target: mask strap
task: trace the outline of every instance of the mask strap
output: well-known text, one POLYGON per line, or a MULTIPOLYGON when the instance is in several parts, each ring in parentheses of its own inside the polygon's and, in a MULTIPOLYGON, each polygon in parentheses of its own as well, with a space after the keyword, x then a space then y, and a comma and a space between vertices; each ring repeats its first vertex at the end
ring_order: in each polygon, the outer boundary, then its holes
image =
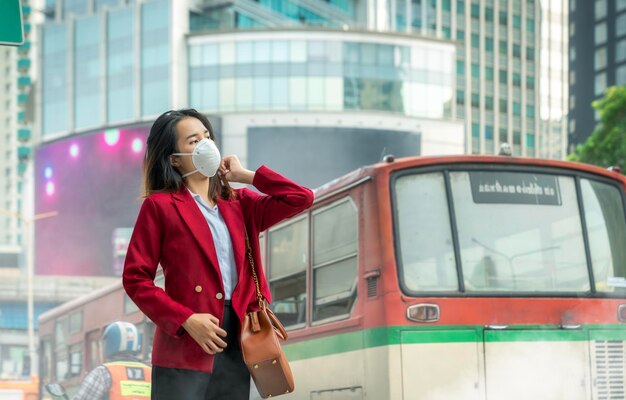
POLYGON ((198 169, 195 170, 182 175, 182 178, 186 178, 188 176, 197 172, 198 172, 198 169))

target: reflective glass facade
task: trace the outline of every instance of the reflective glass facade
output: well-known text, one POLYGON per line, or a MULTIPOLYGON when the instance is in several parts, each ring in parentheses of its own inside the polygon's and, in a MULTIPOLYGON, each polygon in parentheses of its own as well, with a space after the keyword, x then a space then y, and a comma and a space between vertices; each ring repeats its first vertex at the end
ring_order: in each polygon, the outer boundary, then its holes
POLYGON ((141 87, 142 96, 141 111, 142 115, 148 115, 159 114, 168 108, 170 104, 169 74, 170 60, 169 31, 170 27, 169 20, 169 0, 159 0, 142 4, 141 15, 141 87))
POLYGON ((108 16, 107 37, 107 48, 108 52, 107 61, 107 120, 111 123, 129 120, 134 116, 134 76, 133 60, 134 54, 133 50, 134 14, 132 8, 124 8, 119 10, 110 12, 108 16))
POLYGON ((43 61, 42 75, 43 131, 51 133, 67 130, 67 66, 67 28, 65 24, 46 24, 43 28, 42 33, 43 41, 42 45, 43 61))
MULTIPOLYGON (((170 72, 171 64, 171 0, 157 0, 138 3, 119 0, 93 1, 93 8, 86 6, 84 15, 74 14, 73 18, 59 18, 54 22, 46 22, 42 28, 43 49, 42 68, 42 135, 47 136, 82 131, 101 126, 136 121, 156 115, 171 107, 172 100, 170 72)), ((81 11, 87 0, 72 2, 64 2, 64 8, 81 11)))
POLYGON ((324 110, 328 111, 371 110, 399 113, 407 115, 435 118, 450 117, 450 106, 452 99, 452 85, 453 51, 450 46, 414 41, 408 44, 342 41, 340 35, 330 35, 326 38, 306 40, 304 36, 290 40, 283 38, 260 40, 213 40, 202 43, 191 42, 189 48, 189 104, 206 112, 222 112, 260 110, 324 110))
POLYGON ((101 64, 99 55, 100 47, 100 17, 96 15, 90 17, 76 20, 74 34, 74 50, 74 127, 78 129, 99 126, 101 122, 100 112, 101 108, 100 95, 101 64))

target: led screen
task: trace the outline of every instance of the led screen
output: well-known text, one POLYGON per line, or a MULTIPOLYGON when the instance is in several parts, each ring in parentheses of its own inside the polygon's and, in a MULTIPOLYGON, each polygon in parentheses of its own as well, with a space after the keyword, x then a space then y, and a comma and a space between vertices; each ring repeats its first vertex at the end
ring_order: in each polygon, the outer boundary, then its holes
POLYGON ((35 214, 57 211, 58 215, 38 220, 35 224, 35 272, 41 275, 105 276, 120 275, 128 242, 141 202, 142 163, 149 127, 134 127, 130 128, 113 129, 75 136, 42 145, 36 150, 35 165, 35 214))

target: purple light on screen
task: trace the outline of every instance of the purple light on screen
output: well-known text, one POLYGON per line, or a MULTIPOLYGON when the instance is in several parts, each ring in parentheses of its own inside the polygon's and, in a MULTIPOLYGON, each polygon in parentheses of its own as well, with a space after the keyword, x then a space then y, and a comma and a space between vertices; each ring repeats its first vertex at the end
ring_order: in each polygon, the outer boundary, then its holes
POLYGON ((104 135, 105 143, 110 146, 115 146, 119 141, 120 137, 120 133, 118 129, 109 129, 104 132, 104 135))
POLYGON ((79 146, 76 144, 72 144, 69 149, 70 155, 73 158, 77 158, 79 154, 79 146))
POLYGON ((53 182, 48 182, 46 185, 46 193, 49 197, 50 196, 54 195, 55 190, 55 186, 53 182))
POLYGON ((131 147, 133 152, 135 153, 139 153, 142 151, 143 147, 143 143, 141 139, 137 138, 135 138, 132 142, 131 147))

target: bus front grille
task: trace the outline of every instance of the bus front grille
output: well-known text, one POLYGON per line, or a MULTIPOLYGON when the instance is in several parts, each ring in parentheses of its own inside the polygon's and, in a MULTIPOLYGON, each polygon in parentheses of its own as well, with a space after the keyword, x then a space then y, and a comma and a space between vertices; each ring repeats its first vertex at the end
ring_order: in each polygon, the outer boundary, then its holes
POLYGON ((626 358, 625 341, 619 340, 595 340, 591 342, 593 347, 592 352, 595 359, 592 363, 592 372, 594 387, 594 394, 593 398, 596 400, 611 400, 626 399, 626 395, 624 382, 625 378, 625 364, 626 358))

